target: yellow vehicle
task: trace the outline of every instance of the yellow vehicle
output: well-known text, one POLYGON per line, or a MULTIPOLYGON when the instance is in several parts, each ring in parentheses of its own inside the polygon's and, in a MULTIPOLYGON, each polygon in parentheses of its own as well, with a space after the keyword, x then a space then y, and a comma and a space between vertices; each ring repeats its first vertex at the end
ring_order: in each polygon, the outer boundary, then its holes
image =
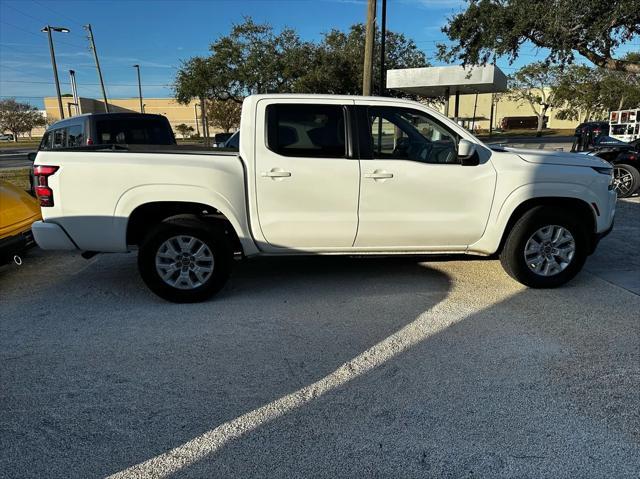
POLYGON ((36 199, 32 197, 23 190, 8 182, 0 180, 0 265, 10 261, 14 256, 19 255, 29 247, 35 245, 31 231, 31 226, 34 221, 41 219, 40 207, 36 199))

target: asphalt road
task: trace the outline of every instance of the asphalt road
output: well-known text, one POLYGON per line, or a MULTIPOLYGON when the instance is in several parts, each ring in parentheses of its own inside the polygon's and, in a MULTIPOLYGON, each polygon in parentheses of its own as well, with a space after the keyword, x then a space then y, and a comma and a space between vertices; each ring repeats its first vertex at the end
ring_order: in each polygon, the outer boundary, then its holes
POLYGON ((0 149, 0 169, 6 168, 10 168, 31 167, 33 163, 27 159, 27 154, 36 150, 32 147, 30 148, 4 148, 0 149))
POLYGON ((321 258, 252 261, 239 264, 230 283, 216 299, 201 305, 167 304, 148 292, 138 278, 134 255, 100 255, 87 262, 76 255, 33 251, 22 266, 0 267, 0 478, 175 477, 400 477, 637 478, 640 467, 640 198, 620 203, 616 227, 574 282, 557 290, 529 290, 509 279, 497 261, 422 262, 414 259, 367 259, 321 258))

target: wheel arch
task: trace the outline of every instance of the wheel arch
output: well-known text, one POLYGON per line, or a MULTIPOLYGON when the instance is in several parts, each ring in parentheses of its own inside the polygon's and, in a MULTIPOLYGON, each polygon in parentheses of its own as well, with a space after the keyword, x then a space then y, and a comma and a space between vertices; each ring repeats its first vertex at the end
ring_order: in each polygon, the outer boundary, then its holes
POLYGON ((199 217, 203 220, 223 226, 244 255, 251 255, 256 253, 257 249, 250 233, 244 204, 235 206, 222 196, 204 188, 182 185, 145 185, 125 192, 120 198, 116 206, 114 218, 126 218, 126 226, 121 238, 124 248, 128 245, 137 245, 141 239, 141 232, 150 226, 173 216, 184 215, 191 215, 199 217))
POLYGON ((582 199, 569 197, 549 197, 531 198, 523 201, 513 210, 503 230, 496 254, 501 252, 508 236, 517 221, 528 211, 536 207, 545 206, 564 209, 570 211, 574 211, 579 218, 585 224, 589 240, 593 237, 596 231, 597 226, 596 213, 591 205, 582 199))

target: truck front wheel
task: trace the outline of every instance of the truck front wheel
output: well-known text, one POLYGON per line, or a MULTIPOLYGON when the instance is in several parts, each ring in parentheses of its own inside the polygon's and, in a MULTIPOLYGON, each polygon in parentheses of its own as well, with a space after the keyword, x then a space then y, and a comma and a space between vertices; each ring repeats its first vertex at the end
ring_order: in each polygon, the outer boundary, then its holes
POLYGON ((527 211, 515 224, 508 236, 500 256, 502 266, 509 275, 524 285, 534 288, 551 288, 559 286, 570 280, 582 269, 588 253, 588 236, 583 225, 580 224, 579 217, 566 210, 540 206, 527 211))
POLYGON ((140 247, 138 257, 138 267, 143 280, 154 293, 166 300, 178 303, 187 303, 203 301, 217 293, 225 284, 230 274, 232 257, 232 252, 224 232, 199 220, 177 219, 160 223, 146 237, 140 247))

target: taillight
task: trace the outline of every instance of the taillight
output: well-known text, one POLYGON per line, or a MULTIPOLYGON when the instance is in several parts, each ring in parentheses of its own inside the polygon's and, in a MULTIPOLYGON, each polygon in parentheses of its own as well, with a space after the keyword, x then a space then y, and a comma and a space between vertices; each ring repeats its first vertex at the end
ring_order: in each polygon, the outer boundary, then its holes
POLYGON ((58 166, 35 165, 34 168, 34 175, 35 181, 34 190, 41 207, 50 207, 54 206, 53 192, 48 183, 48 177, 54 174, 59 168, 58 166))
POLYGON ((88 138, 87 141, 87 145, 93 145, 94 143, 92 139, 93 138, 88 138))

